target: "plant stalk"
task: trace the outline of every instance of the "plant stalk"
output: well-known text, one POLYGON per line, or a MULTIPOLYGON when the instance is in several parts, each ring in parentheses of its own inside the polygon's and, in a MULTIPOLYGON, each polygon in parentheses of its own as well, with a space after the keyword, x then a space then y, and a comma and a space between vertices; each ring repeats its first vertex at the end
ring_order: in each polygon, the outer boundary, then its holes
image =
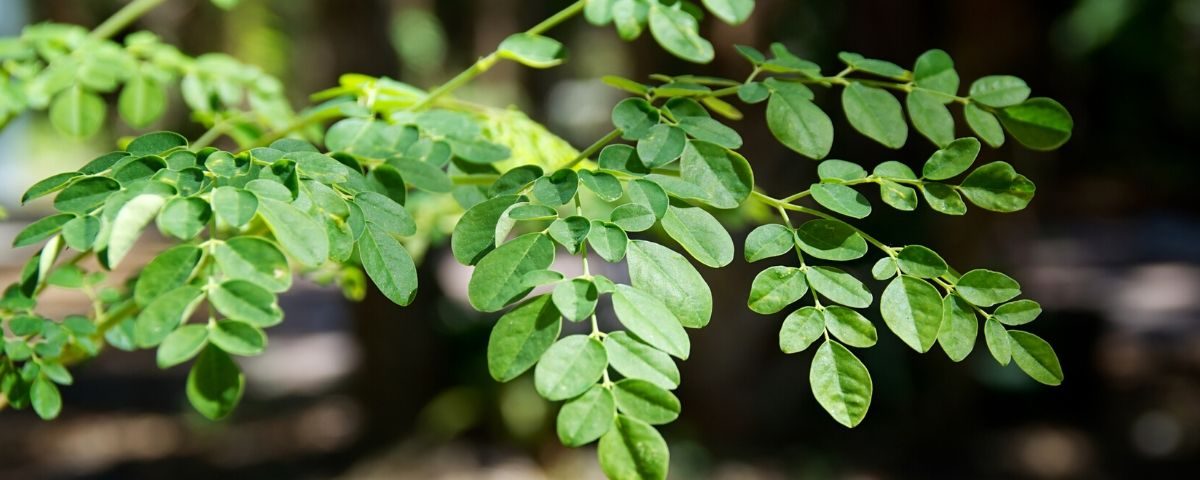
POLYGON ((110 38, 115 35, 151 10, 165 2, 165 0, 133 0, 95 28, 90 34, 90 37, 97 40, 110 38))

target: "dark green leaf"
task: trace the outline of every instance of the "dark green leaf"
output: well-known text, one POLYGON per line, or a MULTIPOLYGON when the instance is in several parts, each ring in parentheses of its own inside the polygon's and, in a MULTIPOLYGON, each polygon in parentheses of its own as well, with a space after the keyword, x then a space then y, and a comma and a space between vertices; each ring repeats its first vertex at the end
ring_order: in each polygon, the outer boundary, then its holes
POLYGON ((562 245, 572 254, 578 253, 582 244, 588 237, 591 227, 591 221, 584 217, 580 216, 571 216, 555 220, 549 228, 548 232, 553 239, 562 245))
POLYGON ((900 250, 897 256, 899 267, 907 274, 920 278, 935 278, 947 273, 948 267, 945 261, 934 251, 926 247, 918 245, 909 245, 900 250))
POLYGON ((262 327, 268 327, 281 323, 284 314, 277 304, 275 294, 258 285, 244 280, 227 280, 213 287, 209 292, 209 299, 213 307, 224 316, 230 319, 244 321, 262 327))
POLYGON ((193 245, 178 245, 160 253, 143 268, 134 287, 134 298, 138 305, 145 306, 162 295, 184 285, 191 276, 202 256, 201 249, 193 245))
POLYGON ((418 282, 415 264, 405 247, 391 235, 370 224, 358 242, 359 256, 367 275, 387 298, 397 304, 404 306, 409 304, 416 294, 418 282))
POLYGON ((950 186, 938 183, 930 183, 923 183, 920 189, 927 203, 929 203, 930 207, 939 212, 950 215, 963 215, 966 211, 966 206, 957 190, 950 186))
POLYGON ((211 420, 218 420, 229 415, 240 400, 244 389, 245 378, 237 365, 228 354, 216 347, 209 345, 201 354, 189 373, 187 385, 187 397, 194 408, 202 415, 211 420))
POLYGON ((594 283, 584 278, 577 278, 558 284, 553 291, 552 299, 559 312, 568 319, 577 322, 585 319, 594 313, 599 293, 594 283))
POLYGON ((45 375, 39 375, 32 383, 29 393, 30 402, 37 415, 44 420, 53 420, 61 413, 62 401, 60 393, 57 387, 45 375))
POLYGON ((635 203, 631 203, 618 206, 610 214, 610 221, 615 224, 627 232, 639 232, 644 231, 652 227, 657 221, 654 213, 647 207, 641 204, 635 203))
POLYGON ((944 97, 941 103, 947 103, 953 99, 949 96, 956 96, 960 81, 959 76, 955 70, 953 60, 944 50, 933 49, 925 52, 917 58, 913 71, 914 83, 917 87, 943 93, 948 96, 944 97))
POLYGON ((933 154, 924 165, 922 172, 925 178, 933 180, 943 180, 952 178, 966 171, 974 162, 980 151, 980 144, 977 139, 970 137, 955 140, 933 154))
POLYGON ((292 281, 291 271, 286 258, 276 245, 262 237, 245 236, 233 238, 214 246, 213 255, 221 271, 227 278, 245 280, 274 292, 281 292, 290 288, 292 281))
POLYGON ((610 202, 615 201, 621 197, 623 193, 620 182, 616 177, 609 173, 605 172, 595 172, 587 170, 581 170, 578 174, 583 184, 600 198, 610 202))
POLYGON ((203 292, 198 288, 191 286, 183 286, 160 295, 148 304, 137 317, 134 332, 134 337, 138 346, 145 348, 157 345, 189 316, 204 297, 203 292))
POLYGON ((834 135, 832 122, 826 113, 801 94, 791 89, 774 91, 769 100, 766 114, 768 126, 773 135, 784 145, 800 154, 813 159, 820 159, 825 157, 831 149, 834 135))
POLYGON ((539 233, 531 233, 516 238, 490 252, 479 261, 468 284, 468 297, 472 306, 480 311, 487 312, 497 311, 527 294, 530 289, 521 280, 528 272, 547 269, 554 260, 554 244, 546 235, 539 233))
POLYGON ((218 322, 210 329, 209 340, 212 344, 233 355, 248 356, 253 356, 261 354, 266 346, 267 340, 266 335, 261 328, 247 323, 233 320, 223 320, 218 322))
POLYGON ((999 121, 1014 138, 1027 147, 1036 150, 1052 150, 1058 148, 1069 140, 1073 127, 1073 118, 1061 104, 1049 98, 1032 98, 1020 104, 1004 108, 998 112, 999 121))
POLYGON ((191 324, 182 326, 174 330, 162 341, 157 350, 156 356, 158 368, 166 369, 185 362, 196 356, 207 344, 209 330, 205 325, 191 324))
POLYGON ((466 211, 455 226, 451 240, 451 247, 455 258, 464 265, 472 265, 476 263, 495 247, 494 241, 496 225, 503 213, 511 206, 519 201, 520 197, 513 195, 506 195, 487 200, 472 207, 466 211))
POLYGON ((13 241, 13 248, 18 248, 34 244, 39 243, 59 233, 63 226, 75 218, 73 214, 65 213, 50 216, 42 218, 30 224, 16 235, 13 241))
POLYGON ((588 244, 592 247, 595 252, 607 261, 613 263, 620 261, 625 255, 628 242, 627 234, 616 224, 594 220, 591 223, 587 239, 588 244))
POLYGON ((872 208, 866 197, 852 188, 841 184, 822 183, 811 185, 812 198, 823 207, 840 214, 855 218, 864 218, 871 214, 872 208))
POLYGON ((954 140, 954 120, 949 110, 943 101, 946 97, 920 90, 909 92, 905 101, 911 121, 916 130, 936 145, 944 147, 954 140))
POLYGON ((657 168, 668 164, 679 158, 684 150, 686 139, 685 131, 681 128, 664 124, 659 124, 650 128, 647 133, 637 141, 637 154, 646 168, 657 168))
POLYGON ((189 240, 197 236, 207 225, 212 215, 212 211, 208 203, 198 197, 189 197, 185 198, 175 198, 166 203, 158 214, 157 221, 160 231, 167 235, 173 236, 182 240, 189 240))
POLYGON ((622 131, 623 138, 630 140, 637 140, 648 134, 651 128, 659 123, 660 114, 658 110, 644 99, 636 98, 629 98, 617 103, 612 112, 612 124, 622 131))
POLYGON ((987 210, 999 212, 1009 212, 1018 211, 1025 208, 1032 199, 1036 190, 1035 185, 1025 176, 1017 174, 1011 165, 1004 162, 994 162, 979 167, 964 179, 960 187, 961 192, 974 204, 987 210))
POLYGON ((103 177, 91 177, 77 181, 64 189, 55 197, 54 206, 58 211, 86 214, 104 203, 109 196, 120 189, 120 185, 114 180, 103 177))
POLYGON ((283 249, 300 263, 306 266, 315 267, 325 262, 329 256, 329 241, 322 225, 290 204, 274 199, 260 196, 258 213, 266 223, 283 249))
POLYGON ((72 180, 81 175, 79 172, 67 172, 60 173, 39 181, 29 188, 22 196, 20 202, 23 204, 29 201, 60 190, 64 188, 70 184, 72 180))
POLYGON ((831 180, 852 181, 866 178, 869 173, 859 165, 848 161, 831 159, 823 161, 818 164, 818 175, 821 180, 831 180))
POLYGON ((821 338, 825 331, 825 321, 822 311, 810 306, 805 306, 789 314, 782 325, 779 335, 779 345, 782 352, 789 354, 801 352, 809 347, 812 343, 821 338))
POLYGON ((534 184, 532 191, 534 198, 543 203, 550 206, 558 206, 566 204, 572 200, 578 190, 579 178, 573 169, 561 169, 550 175, 538 179, 534 184))
POLYGON ((853 82, 843 90, 842 102, 847 118, 851 125, 861 133, 887 147, 897 149, 903 146, 907 139, 908 129, 900 103, 891 93, 879 88, 866 86, 860 83, 853 82))

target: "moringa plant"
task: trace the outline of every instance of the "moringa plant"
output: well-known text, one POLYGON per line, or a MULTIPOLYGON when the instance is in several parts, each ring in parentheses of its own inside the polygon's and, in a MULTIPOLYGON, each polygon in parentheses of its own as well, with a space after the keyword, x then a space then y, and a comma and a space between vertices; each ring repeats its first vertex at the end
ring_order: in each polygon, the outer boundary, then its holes
MULTIPOLYGON (((702 8, 684 0, 580 0, 524 32, 512 35, 462 73, 429 91, 389 79, 346 74, 338 86, 311 96, 315 105, 294 114, 279 81, 223 55, 187 56, 146 31, 115 36, 161 0, 135 0, 95 30, 60 24, 31 25, 17 38, 0 40, 0 122, 27 110, 48 109, 51 123, 65 136, 85 138, 107 121, 105 95, 114 94, 121 119, 135 128, 160 117, 174 84, 207 133, 192 142, 170 131, 145 134, 75 170, 36 182, 21 201, 52 195, 55 213, 32 223, 15 238, 15 247, 39 246, 0 303, 5 338, 0 373, 4 402, 53 420, 61 411, 59 388, 73 382, 68 367, 98 355, 104 348, 155 349, 162 369, 191 362, 186 395, 199 414, 215 420, 229 415, 241 398, 245 379, 233 357, 259 355, 268 344, 265 330, 284 321, 277 300, 298 274, 343 287, 351 298, 363 295, 366 277, 392 302, 407 306, 418 292, 415 262, 447 232, 454 259, 474 268, 467 288, 470 305, 480 312, 501 312, 487 346, 487 370, 502 383, 532 371, 535 389, 545 399, 563 403, 557 418, 557 436, 570 448, 596 442, 601 469, 611 478, 665 478, 669 447, 654 426, 672 422, 680 414, 678 362, 690 356, 689 331, 710 323, 714 297, 692 260, 715 270, 734 262, 735 242, 713 212, 763 205, 779 217, 750 231, 743 250, 747 263, 795 253, 794 265, 766 267, 748 288, 748 308, 764 315, 792 309, 780 327, 779 346, 787 354, 815 347, 809 379, 815 399, 838 422, 852 428, 863 420, 874 392, 871 375, 852 349, 870 348, 878 339, 877 327, 861 312, 875 305, 888 330, 918 353, 939 346, 951 360, 961 361, 973 351, 981 324, 987 350, 1001 365, 1012 361, 1037 382, 1057 386, 1064 374, 1048 342, 1019 328, 1042 311, 1009 275, 989 270, 958 271, 929 247, 888 243, 851 224, 873 213, 870 188, 887 207, 910 212, 922 203, 946 215, 964 215, 970 204, 992 213, 1021 211, 1035 195, 1034 183, 1003 161, 975 165, 984 146, 998 147, 1010 139, 1034 150, 1054 150, 1070 138, 1073 119, 1057 101, 1035 97, 1020 77, 988 75, 962 88, 951 57, 941 49, 924 52, 910 68, 844 51, 835 74, 775 43, 766 52, 738 45, 750 73, 740 80, 691 75, 653 75, 645 82, 609 76, 602 81, 630 95, 612 108, 612 131, 580 151, 519 112, 457 100, 450 94, 503 60, 546 69, 564 62, 565 47, 545 33, 579 14, 596 26, 613 25, 623 40, 649 33, 669 53, 699 64, 714 59, 714 47, 698 34, 702 8), (820 181, 779 197, 756 188, 751 162, 737 152, 744 140, 728 123, 743 118, 735 103, 766 103, 766 124, 780 144, 815 162, 820 181), (854 161, 827 159, 835 137, 831 118, 813 99, 829 90, 840 95, 844 118, 860 134, 894 150, 918 134, 932 144, 932 153, 918 170, 896 161, 877 162, 870 171, 854 161), (106 280, 152 223, 173 243, 122 283, 106 280), (92 312, 53 320, 38 314, 38 296, 47 285, 77 290, 91 299, 92 312), (872 278, 886 284, 877 298, 863 281, 836 265, 865 258, 876 252, 872 278), (589 261, 626 265, 628 284, 590 272, 589 261), (577 256, 583 273, 570 279, 552 268, 557 255, 577 256), (622 330, 602 331, 596 305, 606 296, 622 330), (590 326, 590 333, 563 335, 564 321, 590 326), (239 147, 229 152, 209 146, 224 136, 239 147)), ((753 10, 754 0, 702 0, 709 13, 730 25, 744 22, 753 10)))

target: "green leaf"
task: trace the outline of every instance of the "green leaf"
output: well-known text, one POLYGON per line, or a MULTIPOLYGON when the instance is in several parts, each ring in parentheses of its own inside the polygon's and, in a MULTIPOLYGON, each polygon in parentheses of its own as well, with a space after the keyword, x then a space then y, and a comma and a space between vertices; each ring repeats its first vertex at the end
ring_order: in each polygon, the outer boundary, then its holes
POLYGON ((516 238, 490 252, 477 264, 468 284, 468 299, 475 309, 484 312, 494 312, 525 296, 531 289, 520 280, 529 272, 548 268, 553 261, 555 253, 553 243, 547 236, 540 233, 529 233, 516 238))
POLYGON ((612 295, 613 306, 618 318, 631 334, 654 347, 680 359, 686 359, 690 350, 690 342, 685 331, 674 314, 657 298, 636 288, 624 285, 617 285, 612 295))
POLYGON ((866 86, 860 83, 853 82, 843 90, 842 102, 848 121, 859 132, 889 148, 897 149, 903 146, 907 140, 908 129, 900 103, 891 93, 879 88, 866 86))
POLYGON ((867 308, 873 301, 873 295, 863 284, 851 275, 835 267, 817 266, 806 269, 806 276, 810 285, 814 290, 833 302, 854 308, 867 308))
POLYGON ((660 114, 658 109, 642 98, 627 98, 614 106, 611 117, 613 125, 622 131, 623 138, 630 140, 637 140, 649 134, 651 128, 659 124, 660 114))
POLYGON ((160 155, 172 150, 187 147, 188 143, 187 139, 178 133, 165 131, 144 134, 132 140, 125 149, 133 156, 160 155))
POLYGON ((674 389, 678 387, 680 380, 680 375, 677 367, 669 355, 641 341, 624 331, 617 331, 608 334, 604 341, 610 365, 619 373, 625 377, 645 380, 666 389, 674 389))
POLYGON ((616 407, 612 392, 607 388, 597 385, 593 385, 583 394, 565 403, 561 408, 557 416, 556 425, 556 432, 563 445, 570 447, 577 447, 582 446, 598 439, 611 429, 616 413, 616 407))
POLYGON ((799 268, 783 266, 772 266, 759 273, 753 281, 747 304, 751 310, 761 314, 771 314, 781 311, 789 305, 801 299, 808 292, 808 285, 803 271, 799 268))
MULTIPOLYGON (((612 9, 617 0, 586 0, 584 8, 584 17, 590 23, 597 26, 602 26, 612 22, 612 9)), ((605 430, 607 430, 607 424, 612 422, 606 422, 605 430)))
POLYGON ((779 256, 791 251, 794 245, 793 231, 786 226, 772 223, 759 226, 750 232, 746 238, 744 250, 745 260, 750 263, 765 259, 779 256))
POLYGON ((800 93, 791 89, 780 89, 773 92, 768 103, 766 115, 769 129, 779 142, 800 154, 813 159, 820 159, 825 157, 831 149, 834 135, 832 123, 827 114, 800 93))
POLYGON ((1061 384, 1064 378, 1060 363, 1055 353, 1049 344, 1039 337, 1028 332, 1013 330, 1008 332, 1013 359, 1021 370, 1035 380, 1046 385, 1056 386, 1061 384))
POLYGON ((40 373, 54 383, 61 385, 71 385, 74 380, 72 375, 62 364, 52 360, 44 359, 41 363, 40 373))
POLYGON ((917 87, 943 93, 949 96, 942 98, 942 103, 947 103, 953 100, 950 96, 956 95, 960 82, 959 76, 955 70, 952 58, 943 50, 934 49, 925 52, 917 58, 913 71, 914 83, 917 87))
POLYGON ((1012 349, 1010 337, 1004 326, 994 319, 990 318, 985 321, 984 326, 985 340, 989 350, 993 357, 1001 365, 1008 365, 1012 357, 1012 349))
POLYGON ((213 307, 224 316, 230 319, 244 321, 260 327, 268 327, 281 323, 284 314, 277 304, 275 294, 258 285, 244 280, 226 280, 209 290, 209 299, 213 307))
POLYGON ((372 281, 389 300, 401 306, 408 305, 413 299, 419 286, 415 264, 405 247, 391 235, 370 224, 358 242, 359 257, 368 276, 372 281))
POLYGON ((836 261, 846 261, 860 258, 866 254, 868 248, 865 239, 851 226, 841 221, 824 219, 815 219, 805 223, 796 229, 796 238, 800 247, 804 252, 817 258, 836 261))
POLYGON ((712 143, 725 148, 736 149, 743 145, 743 139, 735 130, 709 117, 691 116, 679 117, 679 126, 689 135, 698 140, 712 143))
POLYGON ((622 144, 609 145, 602 149, 597 160, 598 164, 601 169, 626 173, 633 175, 644 175, 650 172, 638 156, 635 147, 622 144))
POLYGON ((87 214, 97 207, 103 204, 109 196, 120 189, 120 184, 110 178, 102 177, 91 177, 77 181, 64 189, 55 197, 54 206, 57 210, 64 212, 87 214))
POLYGON ((750 82, 739 87, 737 92, 739 99, 748 104, 756 104, 768 99, 771 93, 770 89, 763 84, 756 82, 750 82))
POLYGON ((646 422, 652 425, 658 425, 672 422, 678 417, 681 407, 679 400, 673 394, 649 381, 637 379, 622 379, 615 384, 612 392, 618 409, 624 414, 646 422))
POLYGON ((818 175, 821 180, 831 180, 852 181, 866 178, 868 174, 866 170, 858 164, 852 162, 841 160, 832 159, 823 161, 818 164, 818 175))
POLYGON ((897 161, 885 161, 876 166, 873 171, 873 175, 883 178, 897 180, 917 180, 915 173, 906 165, 897 161))
POLYGON ((681 161, 681 176, 682 180, 696 187, 700 196, 695 199, 717 208, 730 209, 738 207, 749 195, 754 186, 753 172, 747 160, 737 153, 712 143, 694 141, 688 143, 681 161))
POLYGON ((594 283, 587 279, 577 278, 560 284, 552 291, 552 299, 559 312, 568 319, 577 322, 585 319, 594 313, 599 293, 594 283))
POLYGON ((232 186, 222 186, 213 190, 212 199, 212 207, 218 219, 233 227, 242 227, 252 220, 258 208, 258 198, 252 193, 232 186))
POLYGON ((218 322, 210 329, 209 340, 212 344, 233 355, 248 356, 254 356, 262 353, 267 343, 266 335, 261 328, 244 322, 232 320, 223 320, 218 322))
POLYGON ((949 110, 943 102, 945 98, 939 95, 919 90, 915 90, 908 94, 905 101, 909 116, 915 129, 936 145, 944 147, 954 140, 954 120, 949 110))
POLYGON ((553 239, 562 245, 572 254, 578 253, 584 241, 587 239, 591 229, 591 221, 584 217, 580 216, 572 216, 558 219, 553 222, 548 229, 548 232, 553 239))
POLYGON ((628 195, 631 201, 649 208, 654 214, 656 218, 661 219, 665 214, 669 204, 669 199, 664 189, 659 185, 653 181, 642 179, 635 179, 628 183, 628 195))
POLYGON ((981 147, 977 139, 970 137, 955 140, 933 154, 926 162, 922 170, 924 178, 932 180, 943 180, 955 177, 969 169, 978 155, 981 147))
POLYGON ((900 250, 897 256, 899 267, 905 273, 920 278, 936 278, 948 272, 948 265, 936 252, 926 247, 918 245, 909 245, 900 250))
POLYGON ((505 382, 514 379, 532 367, 558 337, 561 327, 561 316, 548 295, 541 295, 519 305, 501 317, 493 328, 488 343, 487 354, 488 368, 492 377, 498 381, 505 382))
MULTIPOLYGON (((327 155, 315 152, 303 151, 285 153, 282 159, 294 161, 298 172, 308 178, 314 179, 327 184, 348 182, 351 171, 347 166, 327 155)), ((371 173, 382 171, 395 171, 381 166, 371 173)))
POLYGON ((929 203, 930 207, 939 212, 950 215, 963 215, 966 211, 966 206, 957 190, 947 185, 932 182, 922 184, 920 189, 927 203, 929 203))
POLYGON ((617 207, 609 214, 610 221, 626 232, 639 232, 644 231, 652 227, 657 221, 655 214, 647 207, 641 204, 635 203, 629 203, 617 207))
POLYGON ((618 262, 625 256, 628 243, 628 236, 620 227, 612 223, 593 220, 590 225, 587 242, 597 254, 610 263, 618 262))
POLYGON ((891 256, 880 258, 872 267, 872 277, 878 280, 886 280, 894 276, 898 273, 898 262, 891 256))
POLYGON ((98 95, 87 91, 78 85, 56 95, 50 107, 50 120, 53 126, 62 134, 70 137, 79 138, 90 137, 99 131, 105 119, 106 105, 98 95))
POLYGON ((172 331, 191 315, 204 296, 203 291, 193 286, 182 286, 159 296, 147 305, 137 317, 134 329, 134 337, 138 346, 146 348, 158 345, 172 331))
POLYGON ((639 240, 634 240, 629 243, 628 252, 628 270, 632 286, 657 298, 673 313, 684 327, 699 328, 709 324, 713 302, 711 292, 703 278, 687 259, 675 251, 655 243, 639 240))
POLYGON ((265 221, 283 250, 300 263, 309 267, 318 267, 329 258, 329 242, 323 226, 311 217, 290 204, 270 198, 259 196, 259 204, 258 213, 265 221))
POLYGON ((208 340, 209 330, 205 325, 193 324, 180 327, 171 332, 162 342, 159 346, 156 353, 157 366, 161 369, 166 369, 184 363, 199 354, 206 345, 208 340))
POLYGON ((389 160, 389 165, 393 166, 402 176, 404 182, 415 188, 436 193, 443 193, 451 191, 454 185, 451 180, 441 168, 429 162, 406 157, 400 157, 389 160))
POLYGON ((292 274, 286 258, 275 244, 261 237, 243 236, 227 240, 214 246, 213 254, 219 268, 226 278, 245 280, 274 292, 281 292, 289 289, 292 283, 292 274))
POLYGON ((918 202, 917 193, 913 188, 906 186, 894 181, 886 179, 879 180, 881 199, 888 205, 899 210, 906 211, 912 211, 916 209, 918 202))
POLYGON ((1004 213, 1018 211, 1024 209, 1032 199, 1036 190, 1035 185, 1025 176, 1017 174, 1011 165, 1004 162, 994 162, 979 167, 964 179, 959 190, 974 204, 987 210, 1004 213))
POLYGON ((575 171, 570 169, 562 169, 538 179, 534 184, 532 194, 538 201, 550 206, 558 206, 566 204, 573 199, 578 189, 579 179, 575 171))
POLYGON ((416 225, 410 214, 403 206, 387 196, 374 192, 361 192, 355 196, 354 202, 361 210, 367 223, 372 224, 388 234, 404 236, 410 236, 416 234, 416 225))
POLYGON ((211 420, 218 420, 229 415, 240 400, 244 389, 245 378, 237 365, 228 354, 211 344, 199 356, 198 360, 193 365, 188 377, 186 392, 190 403, 202 415, 211 420))
POLYGON ((908 80, 913 76, 901 67, 893 63, 881 60, 866 58, 859 54, 850 52, 839 52, 838 58, 846 64, 856 70, 880 76, 891 78, 898 80, 908 80))
POLYGON ((870 215, 872 208, 866 197, 852 188, 841 184, 825 183, 811 185, 811 193, 814 200, 822 206, 834 212, 854 218, 864 218, 870 215))
POLYGON ((118 100, 118 110, 122 118, 132 127, 141 128, 150 124, 162 116, 166 109, 167 101, 167 89, 150 75, 138 74, 130 78, 121 93, 118 100))
POLYGON ((195 197, 180 198, 176 197, 165 204, 158 215, 157 221, 160 231, 167 235, 173 236, 182 240, 189 240, 197 236, 207 225, 212 215, 212 211, 208 203, 202 199, 195 197))
POLYGON ((535 165, 523 165, 509 170, 500 176, 491 186, 488 191, 489 196, 493 196, 513 194, 520 192, 540 178, 542 178, 544 173, 540 167, 535 165))
POLYGON ((974 104, 968 104, 964 106, 964 116, 971 129, 985 142, 993 148, 997 148, 1003 145, 1005 139, 1004 132, 996 116, 980 108, 974 104))
POLYGON ((987 307, 1008 301, 1018 296, 1021 291, 1018 282, 1002 273, 983 269, 976 269, 968 272, 960 277, 955 285, 955 290, 962 298, 975 305, 982 307, 987 307))
POLYGON ((71 184, 72 179, 73 180, 82 174, 78 172, 66 172, 54 175, 39 181, 30 187, 22 196, 20 203, 24 204, 29 201, 58 191, 71 184))
POLYGON ((45 320, 37 316, 25 315, 12 318, 9 322, 9 328, 12 334, 17 336, 24 337, 42 333, 44 325, 46 324, 45 320))
POLYGON ((891 281, 882 294, 880 300, 880 310, 883 318, 888 326, 899 338, 916 351, 923 353, 928 351, 936 341, 942 320, 942 298, 934 286, 921 279, 906 275, 901 275, 891 281))
POLYGON ((80 251, 91 250, 99 235, 102 225, 100 219, 94 216, 81 216, 73 219, 64 224, 62 228, 62 233, 63 239, 68 247, 80 251))
POLYGON ((43 241, 59 233, 65 224, 74 219, 76 215, 64 213, 50 216, 42 218, 30 224, 20 232, 16 236, 13 241, 13 248, 18 248, 38 243, 43 241))
POLYGON ((165 202, 164 198, 155 194, 140 194, 127 202, 121 207, 113 221, 106 254, 106 263, 110 268, 115 267, 134 246, 147 224, 153 220, 165 202))
POLYGON ((838 422, 848 427, 855 427, 863 420, 870 405, 873 389, 871 377, 865 366, 855 355, 839 343, 832 341, 825 341, 817 351, 813 359, 810 371, 810 384, 815 397, 820 405, 838 422))
POLYGON ((578 174, 582 183, 590 190, 603 200, 611 202, 618 200, 623 195, 621 184, 617 178, 611 174, 606 172, 595 172, 587 170, 581 170, 578 174))
POLYGON ((669 464, 669 452, 667 444, 660 434, 650 425, 642 421, 622 415, 617 415, 611 429, 601 437, 597 452, 601 468, 605 475, 610 479, 651 480, 666 480, 669 464))
POLYGON ((510 36, 500 43, 498 50, 500 57, 510 59, 534 68, 548 68, 561 64, 565 57, 565 49, 561 43, 549 37, 526 33, 518 33, 510 36))
POLYGON ((822 311, 810 306, 805 306, 789 314, 782 325, 779 335, 779 345, 782 352, 788 354, 797 353, 806 349, 825 333, 825 321, 822 311))
POLYGON ((607 366, 607 356, 604 348, 599 340, 583 335, 572 335, 560 339, 548 348, 538 361, 534 374, 535 387, 540 396, 552 401, 565 400, 579 395, 600 380, 607 366))
POLYGON ((496 246, 494 242, 496 225, 503 213, 511 206, 519 201, 521 197, 514 195, 504 195, 479 203, 466 211, 455 226, 451 239, 451 246, 454 257, 461 263, 465 265, 473 265, 477 263, 496 246))
POLYGON ((978 321, 974 311, 969 304, 956 295, 948 295, 943 299, 942 314, 942 322, 937 341, 941 347, 952 361, 958 362, 964 359, 970 354, 974 347, 978 333, 978 321))
POLYGON ((148 305, 159 296, 184 285, 191 276, 202 257, 202 250, 194 245, 178 245, 160 253, 143 268, 134 287, 134 298, 137 304, 143 306, 148 305))
POLYGON ((53 420, 61 413, 62 401, 60 393, 56 385, 44 375, 39 375, 33 381, 29 392, 30 402, 37 415, 44 420, 53 420))
POLYGON ((732 25, 737 25, 742 23, 747 20, 753 11, 755 4, 754 0, 702 0, 705 7, 723 21, 732 25))
POLYGON ((1070 139, 1073 126, 1073 119, 1067 110, 1055 100, 1040 97, 1030 99, 1021 104, 1010 106, 999 111, 998 116, 1000 122, 1009 133, 1022 144, 1034 150, 1052 150, 1058 148, 1070 139))
POLYGON ((721 224, 708 212, 698 207, 670 205, 661 223, 668 236, 680 243, 682 247, 698 261, 713 268, 719 268, 729 264, 734 257, 734 247, 731 237, 721 224))
POLYGON ((1042 311, 1041 305, 1032 300, 1017 300, 1000 305, 996 308, 991 317, 1005 325, 1016 326, 1029 323, 1036 319, 1042 311))
POLYGON ((655 40, 669 52, 683 59, 697 63, 707 63, 713 60, 714 52, 713 45, 699 35, 699 27, 696 19, 682 9, 678 4, 670 8, 657 2, 651 2, 649 16, 649 28, 655 40))
POLYGON ((1004 107, 1019 104, 1029 97, 1031 90, 1023 79, 1013 76, 996 75, 982 77, 973 82, 969 90, 970 100, 991 107, 1004 107))
POLYGON ((650 128, 647 133, 638 140, 636 150, 638 156, 646 168, 657 168, 668 164, 679 158, 684 150, 686 139, 685 131, 679 127, 663 124, 659 124, 650 128))
POLYGON ((827 307, 823 310, 824 324, 830 333, 847 345, 860 348, 866 348, 875 345, 878 339, 878 335, 874 325, 857 311, 836 305, 827 307))

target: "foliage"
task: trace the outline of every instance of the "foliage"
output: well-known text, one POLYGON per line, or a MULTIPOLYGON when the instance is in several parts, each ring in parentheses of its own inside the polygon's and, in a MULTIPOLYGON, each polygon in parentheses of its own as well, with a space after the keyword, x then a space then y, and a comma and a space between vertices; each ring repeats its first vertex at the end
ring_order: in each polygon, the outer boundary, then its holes
MULTIPOLYGON (((889 331, 918 353, 938 345, 955 362, 972 353, 982 320, 985 342, 998 363, 1013 361, 1033 379, 1054 386, 1064 379, 1057 357, 1045 340, 1016 328, 1034 320, 1041 310, 1009 275, 981 269, 960 273, 927 246, 886 244, 848 222, 875 212, 862 187, 875 185, 885 206, 914 211, 923 199, 936 212, 963 216, 969 203, 989 212, 1013 212, 1025 208, 1035 193, 1034 183, 1003 161, 975 166, 984 146, 999 147, 1009 138, 1037 151, 1057 148, 1070 137, 1072 118, 1057 101, 1030 97, 1030 88, 1016 76, 990 76, 973 81, 963 97, 951 56, 937 49, 924 53, 909 68, 852 53, 838 55, 845 67, 831 76, 778 43, 765 52, 739 45, 752 70, 746 79, 653 75, 648 83, 610 76, 603 81, 632 95, 612 109, 613 131, 580 152, 521 114, 454 100, 448 94, 504 59, 545 69, 562 63, 566 47, 543 33, 576 14, 632 40, 646 29, 670 53, 698 63, 713 59, 713 46, 697 32, 702 8, 687 1, 583 0, 525 32, 515 34, 462 74, 430 92, 386 78, 345 75, 337 87, 313 95, 320 104, 295 117, 282 99, 280 82, 222 56, 187 57, 146 33, 129 34, 123 46, 70 25, 30 26, 20 38, 0 41, 3 119, 27 108, 49 108, 51 121, 67 136, 88 136, 103 127, 104 94, 117 91, 120 114, 130 126, 145 126, 162 114, 168 82, 180 81, 185 102, 211 131, 195 144, 172 132, 148 133, 72 172, 55 175, 32 186, 22 201, 52 195, 58 213, 36 221, 18 235, 15 246, 42 245, 0 303, 7 330, 0 379, 8 403, 54 419, 62 407, 57 385, 71 384, 70 366, 98 354, 106 344, 119 349, 155 349, 162 369, 192 361, 185 391, 199 413, 214 420, 232 413, 246 381, 233 357, 262 354, 269 328, 284 320, 276 299, 298 274, 342 286, 350 297, 361 297, 364 274, 391 301, 406 306, 417 293, 416 263, 438 228, 432 218, 461 209, 449 243, 455 259, 474 268, 467 290, 471 306, 482 312, 501 312, 487 346, 487 369, 497 381, 508 382, 530 371, 539 395, 562 403, 556 430, 564 446, 597 443, 601 467, 611 478, 664 478, 668 467, 668 445, 654 426, 670 423, 680 414, 678 361, 690 357, 689 331, 710 323, 714 295, 691 260, 716 270, 735 260, 735 242, 714 213, 756 201, 778 212, 779 221, 754 228, 744 244, 744 260, 754 262, 795 252, 797 265, 768 266, 749 285, 748 308, 772 315, 812 297, 783 320, 778 343, 786 354, 816 346, 809 379, 815 397, 837 422, 853 428, 865 418, 873 392, 872 376, 853 350, 875 346, 880 333, 863 312, 875 304, 889 331), (728 123, 743 118, 732 100, 766 104, 766 123, 779 143, 816 163, 819 182, 781 199, 756 190, 751 162, 737 152, 744 140, 728 123), (898 161, 879 162, 870 172, 856 162, 826 158, 834 141, 833 121, 816 102, 814 89, 840 89, 842 112, 855 131, 891 149, 904 146, 914 130, 937 148, 917 172, 898 161), (161 252, 124 285, 107 285, 106 272, 121 263, 150 224, 178 244, 161 252), (36 314, 38 294, 48 285, 76 289, 91 297, 95 311, 55 321, 36 314), (887 283, 879 295, 838 263, 864 259, 873 248, 882 255, 871 270, 875 281, 887 283), (628 284, 590 272, 589 261, 626 264, 628 284), (551 269, 557 254, 578 255, 584 274, 571 278, 551 269), (603 331, 596 316, 599 302, 609 301, 622 330, 603 331), (563 320, 590 323, 590 333, 562 336, 563 320), (207 144, 224 134, 246 148, 224 152, 207 144), (959 137, 951 107, 959 108, 974 136, 959 137), (812 217, 796 226, 792 214, 812 217), (82 267, 92 257, 99 268, 82 267)), ((753 11, 753 0, 704 0, 703 5, 722 22, 741 23, 753 11)))

